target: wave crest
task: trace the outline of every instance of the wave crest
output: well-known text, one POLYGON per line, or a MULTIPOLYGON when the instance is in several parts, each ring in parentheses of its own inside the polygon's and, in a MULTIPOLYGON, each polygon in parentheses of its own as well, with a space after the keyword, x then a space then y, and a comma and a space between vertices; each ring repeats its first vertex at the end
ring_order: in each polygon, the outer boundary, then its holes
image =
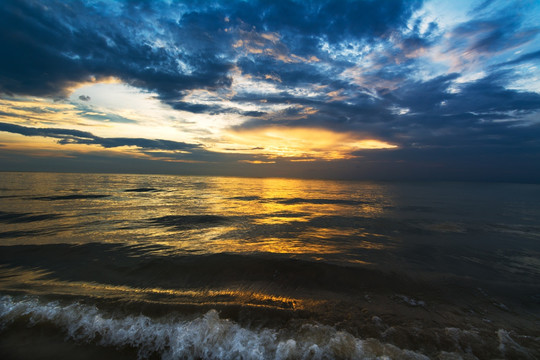
POLYGON ((383 344, 373 339, 361 340, 344 331, 339 331, 332 327, 315 324, 303 324, 299 331, 264 329, 249 329, 229 320, 220 318, 217 310, 211 310, 205 314, 194 319, 166 318, 155 319, 142 315, 134 315, 117 317, 104 313, 96 307, 77 303, 63 305, 57 302, 42 303, 36 299, 16 300, 9 296, 2 296, 0 300, 0 325, 3 330, 12 322, 20 320, 26 321, 33 326, 47 323, 51 323, 66 333, 68 338, 82 342, 92 342, 102 346, 129 347, 137 349, 139 358, 146 358, 157 353, 164 359, 332 359, 428 359, 426 356, 388 344, 383 344))

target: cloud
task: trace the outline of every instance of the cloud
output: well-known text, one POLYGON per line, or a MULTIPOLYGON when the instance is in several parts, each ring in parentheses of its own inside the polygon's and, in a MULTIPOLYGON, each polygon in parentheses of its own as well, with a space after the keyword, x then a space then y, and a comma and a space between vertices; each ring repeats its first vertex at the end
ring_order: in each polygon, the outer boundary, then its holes
POLYGON ((453 31, 451 35, 454 41, 458 39, 465 45, 464 49, 465 53, 469 53, 473 52, 481 54, 488 54, 497 53, 518 47, 530 41, 539 33, 540 29, 535 28, 519 29, 520 21, 513 16, 508 16, 496 19, 482 20, 473 20, 460 25, 453 31))
POLYGON ((385 2, 384 6, 376 2, 344 0, 314 1, 310 2, 286 0, 277 2, 253 1, 237 7, 231 18, 239 18, 248 23, 254 25, 259 29, 266 29, 270 32, 291 33, 291 37, 297 35, 301 36, 299 47, 306 44, 302 41, 309 43, 309 37, 320 37, 332 42, 337 42, 349 38, 369 38, 375 36, 382 36, 405 25, 412 12, 421 6, 422 1, 407 1, 393 0, 385 2))
MULTIPOLYGON (((121 1, 110 3, 87 1, 68 2, 53 0, 5 0, 0 6, 0 44, 6 56, 0 57, 0 95, 9 98, 38 96, 56 104, 71 104, 74 108, 53 110, 57 116, 49 115, 49 107, 28 104, 23 108, 0 102, 2 130, 27 136, 43 136, 55 139, 61 144, 88 144, 110 149, 126 146, 134 147, 139 154, 168 161, 199 161, 252 164, 277 168, 289 160, 300 160, 297 166, 330 166, 328 160, 353 162, 362 159, 387 164, 400 160, 426 165, 429 151, 440 151, 441 157, 455 168, 468 160, 459 147, 481 152, 487 158, 491 148, 494 160, 505 148, 515 156, 537 151, 533 140, 539 136, 540 101, 534 64, 540 57, 535 41, 540 32, 526 6, 517 10, 501 1, 492 1, 487 11, 473 4, 470 12, 460 9, 447 24, 420 1, 363 1, 341 0, 310 1, 290 0, 279 1, 147 2, 121 1), (142 89, 145 94, 162 102, 158 120, 129 106, 129 96, 116 107, 113 115, 99 106, 99 96, 82 85, 114 81, 142 89), (183 133, 190 143, 123 136, 156 125, 183 133), (74 121, 106 128, 111 137, 97 137, 94 133, 68 129, 74 121), (389 151, 367 151, 368 147, 397 147, 389 151), (10 116, 15 123, 23 119, 34 127, 9 124, 10 116), (441 149, 456 153, 456 162, 441 149), (277 131, 278 137, 268 136, 268 131, 277 131), (517 90, 518 82, 529 81, 517 90), (360 143, 371 139, 379 143, 360 143)), ((345 172, 355 167, 342 165, 345 172)))
POLYGON ((532 52, 530 52, 520 56, 513 60, 507 61, 499 64, 498 63, 496 67, 508 66, 513 65, 520 64, 526 62, 540 62, 540 50, 532 52))
POLYGON ((250 111, 244 111, 239 109, 220 105, 219 102, 208 104, 194 103, 182 101, 175 101, 170 103, 174 109, 179 110, 187 111, 193 113, 199 114, 206 113, 204 114, 214 115, 226 113, 231 114, 237 114, 250 117, 259 117, 265 115, 266 113, 262 111, 258 111, 254 110, 250 111))
POLYGON ((444 48, 438 57, 449 60, 452 64, 453 71, 462 71, 472 67, 480 67, 493 58, 518 48, 529 46, 540 33, 540 27, 528 25, 524 20, 523 9, 512 5, 506 6, 495 13, 489 12, 485 14, 479 13, 470 20, 459 24, 444 36, 444 48))
POLYGON ((282 62, 316 61, 317 37, 333 42, 350 37, 357 38, 380 36, 404 25, 412 12, 420 6, 420 1, 389 1, 384 7, 374 2, 334 1, 307 3, 296 1, 265 2, 257 1, 247 3, 234 1, 211 4, 199 4, 189 7, 179 3, 168 4, 160 2, 149 3, 142 7, 131 2, 120 2, 111 6, 99 3, 45 1, 39 2, 6 0, 0 13, 0 27, 3 48, 11 53, 0 61, 0 76, 3 80, 0 91, 8 93, 63 97, 74 84, 114 76, 129 84, 157 92, 164 101, 181 98, 183 90, 198 88, 217 88, 230 86, 229 74, 235 54, 234 44, 243 41, 248 53, 257 53, 257 49, 282 62), (251 25, 257 29, 246 31, 251 25), (286 34, 279 35, 284 28, 286 34), (281 35, 288 44, 280 40, 281 35))
POLYGON ((391 149, 396 149, 397 145, 356 133, 341 133, 321 128, 267 126, 248 129, 239 129, 229 132, 228 137, 229 142, 245 147, 258 145, 263 148, 253 147, 248 152, 262 154, 271 159, 281 158, 331 160, 352 158, 351 153, 358 150, 391 149))
POLYGON ((37 136, 48 137, 58 139, 58 143, 63 145, 68 144, 100 145, 105 148, 113 148, 125 146, 132 146, 148 150, 191 151, 203 148, 198 144, 191 144, 167 140, 136 138, 104 138, 96 136, 89 132, 69 129, 43 128, 28 127, 12 124, 0 122, 0 131, 8 132, 28 136, 37 136))
MULTIPOLYGON (((113 76, 129 84, 157 92, 165 100, 181 96, 183 90, 196 88, 229 86, 230 82, 227 75, 230 68, 229 62, 214 51, 210 52, 210 46, 215 39, 204 41, 208 48, 198 45, 193 49, 175 51, 162 45, 170 41, 167 36, 185 35, 185 39, 195 39, 190 43, 195 47, 198 29, 192 26, 184 27, 180 24, 171 29, 171 20, 163 22, 161 30, 166 31, 166 36, 155 39, 155 19, 161 15, 154 9, 137 13, 132 12, 130 3, 118 3, 116 7, 117 13, 105 4, 86 4, 82 2, 65 3, 54 1, 37 2, 8 0, 3 2, 0 14, 0 28, 2 47, 11 54, 0 59, 0 91, 5 93, 57 97, 65 97, 72 87, 80 83, 94 82, 113 76)), ((184 22, 191 21, 186 14, 184 22)))

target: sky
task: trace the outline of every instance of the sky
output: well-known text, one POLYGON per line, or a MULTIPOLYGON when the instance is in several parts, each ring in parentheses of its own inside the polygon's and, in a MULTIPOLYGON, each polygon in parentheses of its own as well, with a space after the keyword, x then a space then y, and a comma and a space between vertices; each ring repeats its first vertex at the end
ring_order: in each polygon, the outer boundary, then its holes
POLYGON ((1 0, 0 13, 0 171, 104 172, 380 180, 502 181, 540 183, 540 1, 530 0, 415 0, 197 1, 1 0))

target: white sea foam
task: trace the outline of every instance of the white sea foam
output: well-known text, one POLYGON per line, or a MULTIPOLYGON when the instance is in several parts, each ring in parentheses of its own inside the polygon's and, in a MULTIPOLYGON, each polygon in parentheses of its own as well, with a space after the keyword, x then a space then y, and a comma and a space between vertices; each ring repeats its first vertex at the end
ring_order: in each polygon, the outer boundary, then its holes
POLYGON ((403 350, 389 344, 383 344, 373 339, 359 339, 344 331, 339 331, 332 327, 314 324, 306 324, 292 335, 285 335, 285 330, 262 329, 257 330, 245 328, 232 321, 220 318, 216 310, 212 310, 193 320, 168 319, 164 318, 155 319, 142 315, 119 317, 110 316, 95 307, 78 304, 62 305, 56 302, 42 303, 36 299, 16 300, 9 296, 2 296, 0 300, 0 323, 3 329, 16 320, 26 320, 32 325, 43 323, 51 323, 65 331, 68 337, 76 341, 93 342, 99 345, 120 347, 125 346, 136 348, 140 358, 145 358, 154 353, 160 354, 163 359, 333 359, 418 359, 427 360, 427 356, 408 350, 403 350))
MULTIPOLYGON (((517 343, 512 337, 509 332, 503 329, 499 329, 497 333, 499 340, 499 350, 504 354, 510 358, 534 359, 534 357, 529 354, 528 350, 517 343)), ((538 339, 535 340, 538 341, 538 339)))
POLYGON ((400 300, 409 305, 415 307, 419 306, 421 307, 425 307, 426 305, 424 301, 411 298, 404 295, 396 295, 396 298, 400 299, 400 300))

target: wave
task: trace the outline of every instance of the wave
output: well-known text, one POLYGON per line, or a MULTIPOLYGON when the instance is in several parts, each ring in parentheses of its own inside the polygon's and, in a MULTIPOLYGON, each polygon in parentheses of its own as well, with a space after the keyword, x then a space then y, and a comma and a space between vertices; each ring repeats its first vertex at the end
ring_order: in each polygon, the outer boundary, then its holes
POLYGON ((30 237, 55 234, 57 232, 54 230, 50 230, 44 229, 46 230, 22 230, 6 231, 0 232, 0 239, 2 239, 7 238, 5 239, 13 238, 30 237))
POLYGON ((65 200, 73 200, 90 199, 94 199, 110 197, 110 195, 100 194, 73 194, 69 195, 65 195, 49 196, 35 197, 31 199, 38 200, 46 200, 50 201, 65 200))
POLYGON ((125 192, 155 192, 159 191, 158 189, 150 187, 143 187, 141 188, 137 188, 127 189, 123 191, 125 192))
POLYGON ((234 197, 228 198, 234 200, 247 201, 252 201, 261 200, 263 199, 259 196, 236 196, 234 197))
MULTIPOLYGON (((82 324, 95 321, 114 323, 114 329, 92 330, 94 334, 72 339, 119 346, 131 346, 141 350, 153 345, 152 351, 165 355, 174 350, 173 339, 158 339, 166 344, 155 348, 152 331, 166 333, 182 331, 187 334, 195 328, 207 333, 214 330, 200 330, 211 322, 232 336, 252 339, 249 345, 262 341, 264 326, 275 337, 266 339, 260 358, 282 358, 277 346, 291 347, 290 358, 347 358, 387 356, 400 359, 406 355, 391 356, 378 350, 365 350, 367 346, 384 347, 387 352, 394 348, 382 344, 391 343, 398 349, 408 349, 434 357, 443 350, 460 354, 472 353, 480 358, 536 358, 521 353, 540 354, 538 332, 533 313, 538 309, 537 300, 528 297, 537 293, 537 285, 521 283, 518 288, 502 286, 477 288, 478 284, 462 278, 431 281, 429 277, 414 277, 364 266, 349 266, 263 254, 234 254, 190 255, 169 253, 167 247, 156 244, 127 246, 119 244, 92 243, 81 245, 60 244, 0 246, 1 282, 2 294, 42 296, 48 300, 83 301, 100 307, 76 304, 42 303, 37 300, 6 297, 0 299, 0 323, 27 321, 36 318, 51 323, 69 333, 70 326, 76 326, 75 335, 86 331, 82 324), (360 344, 364 352, 349 350, 343 356, 334 354, 328 339, 338 336, 360 344), (126 332, 137 332, 139 339, 123 345, 115 340, 102 340, 106 336, 116 339, 115 331, 126 332), (149 323, 155 330, 139 329, 127 323, 136 318, 138 323, 149 323), (41 314, 51 309, 55 315, 50 319, 41 314), (73 315, 69 320, 60 320, 70 310, 73 315), (502 327, 509 330, 496 333, 502 327), (378 340, 363 340, 364 336, 378 340)), ((236 358, 250 358, 234 352, 235 346, 249 346, 244 343, 233 345, 226 339, 226 345, 199 338, 202 348, 194 350, 195 345, 185 342, 197 336, 193 334, 181 344, 195 354, 193 358, 220 358, 220 355, 200 355, 204 349, 226 348, 236 358)), ((185 352, 176 358, 190 358, 185 352)))
POLYGON ((266 199, 259 196, 236 196, 229 198, 233 200, 248 201, 257 201, 274 202, 287 205, 303 204, 326 205, 364 205, 370 202, 365 201, 346 199, 338 199, 316 198, 270 198, 266 199))
MULTIPOLYGON (((353 292, 386 288, 391 288, 399 292, 420 287, 415 282, 402 274, 384 272, 364 267, 339 265, 329 263, 290 258, 286 256, 263 254, 230 254, 224 253, 205 255, 185 255, 168 253, 167 247, 157 245, 149 246, 128 246, 117 244, 90 243, 78 245, 61 244, 0 246, 0 263, 13 267, 39 268, 47 271, 51 277, 71 281, 98 281, 103 283, 134 286, 143 286, 149 283, 167 288, 222 286, 234 284, 264 284, 290 291, 305 289, 353 292), (87 259, 93 259, 90 264, 87 259)), ((217 221, 221 220, 210 218, 203 221, 217 221)))
POLYGON ((214 215, 169 215, 156 218, 153 218, 149 220, 153 225, 169 227, 179 230, 183 230, 187 229, 218 226, 223 223, 227 221, 226 217, 214 215))
POLYGON ((421 353, 401 349, 391 344, 385 344, 373 339, 359 339, 347 332, 315 323, 301 325, 296 331, 263 328, 253 329, 241 326, 233 321, 221 318, 216 310, 210 310, 205 314, 192 319, 183 319, 176 317, 151 318, 143 315, 115 316, 104 312, 96 307, 75 303, 64 305, 57 302, 41 302, 36 299, 28 299, 16 300, 9 296, 2 296, 0 300, 0 324, 3 331, 14 321, 26 321, 30 326, 48 325, 52 324, 63 332, 72 340, 119 348, 128 347, 137 349, 139 358, 147 358, 156 354, 163 359, 365 359, 430 359, 421 353))
POLYGON ((0 211, 0 222, 9 223, 9 224, 34 222, 46 220, 51 220, 58 219, 62 216, 58 214, 44 214, 22 213, 15 213, 0 211))
POLYGON ((288 205, 299 204, 304 204, 327 205, 361 205, 366 204, 369 202, 363 201, 343 199, 333 199, 315 198, 317 199, 309 198, 291 198, 289 199, 274 199, 279 203, 288 205))

